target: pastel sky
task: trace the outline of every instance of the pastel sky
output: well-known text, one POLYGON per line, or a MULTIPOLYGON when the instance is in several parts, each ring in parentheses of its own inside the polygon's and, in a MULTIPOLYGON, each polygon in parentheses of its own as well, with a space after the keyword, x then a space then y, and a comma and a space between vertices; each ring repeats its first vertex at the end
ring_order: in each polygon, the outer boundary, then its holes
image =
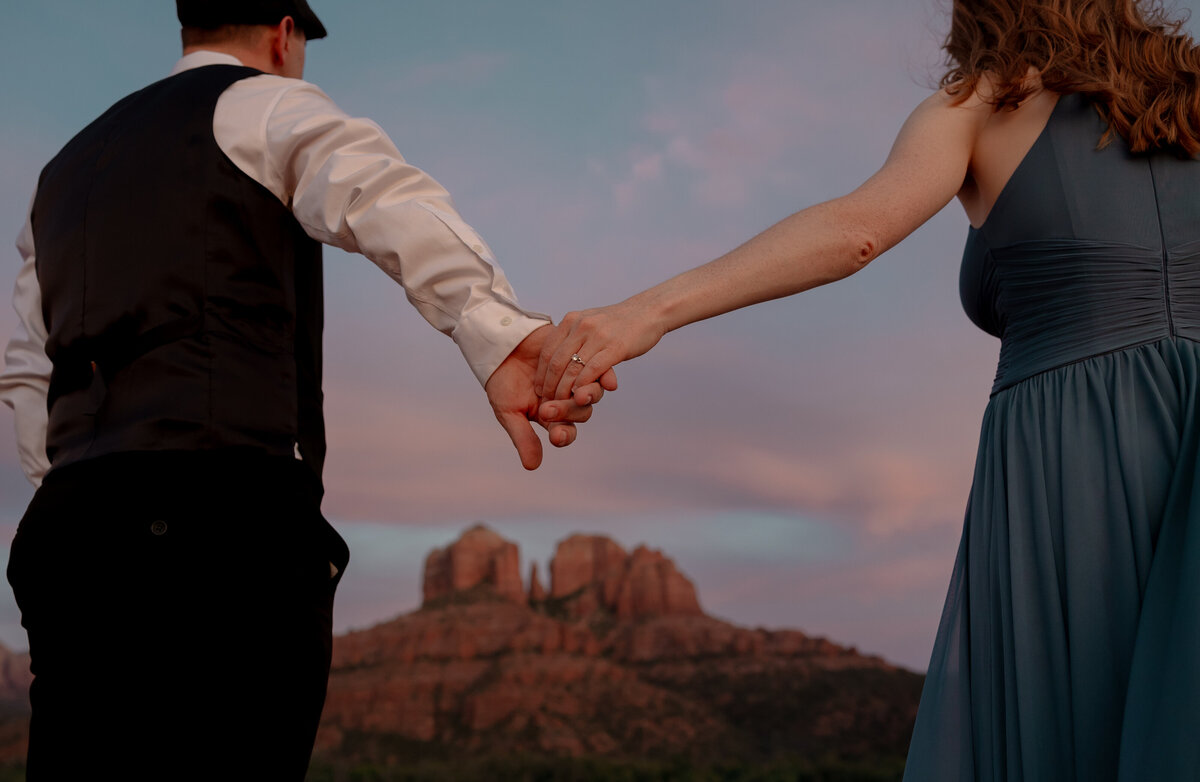
MULTIPOLYGON (((422 557, 476 521, 485 521, 544 567, 556 541, 575 531, 606 533, 628 547, 643 543, 665 550, 696 583, 707 611, 742 624, 800 628, 924 671, 958 543, 979 426, 999 344, 970 325, 958 303, 957 265, 968 222, 954 204, 854 279, 669 334, 650 355, 619 368, 621 389, 604 400, 571 449, 552 452, 536 473, 525 473, 452 342, 423 323, 394 285, 366 259, 327 250, 326 407, 329 431, 325 513, 352 545, 352 562, 337 598, 336 628, 363 627, 418 606, 422 557)), ((950 0, 608 0, 604 2, 311 0, 331 35, 308 46, 307 75, 346 110, 379 121, 408 159, 446 184, 462 213, 496 251, 524 306, 554 315, 616 300, 730 249, 791 212, 851 190, 881 164, 905 116, 935 85, 950 0)), ((8 6, 0 51, 0 233, 15 240, 40 168, 75 131, 122 96, 166 74, 178 56, 177 21, 167 0, 41 0, 8 6)), ((15 462, 11 412, 0 414, 0 535, 9 538, 33 492, 15 462)), ((0 641, 13 648, 27 645, 10 592, 0 589, 0 641)), ((20 260, 8 239, 0 258, 0 291, 10 291, 20 260)), ((0 307, 0 337, 13 331, 16 316, 0 307)))

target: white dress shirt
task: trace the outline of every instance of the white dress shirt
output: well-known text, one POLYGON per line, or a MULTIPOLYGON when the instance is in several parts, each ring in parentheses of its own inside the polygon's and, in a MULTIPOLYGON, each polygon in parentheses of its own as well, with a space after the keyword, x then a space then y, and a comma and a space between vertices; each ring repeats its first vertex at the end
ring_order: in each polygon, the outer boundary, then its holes
MULTIPOLYGON (((486 244, 459 216, 446 190, 422 171, 406 163, 387 135, 372 121, 347 116, 319 88, 305 81, 264 74, 235 82, 219 98, 212 121, 217 144, 238 168, 270 191, 289 207, 309 237, 344 250, 363 254, 404 287, 408 299, 431 325, 454 339, 481 385, 520 341, 549 319, 520 309, 510 285, 486 244)), ((21 468, 36 487, 50 466, 45 453, 50 362, 44 348, 47 336, 35 268, 35 247, 28 217, 17 243, 22 260, 13 298, 20 322, 5 351, 5 368, 0 374, 0 399, 14 409, 21 468)), ((171 73, 213 64, 242 65, 234 56, 210 51, 196 51, 181 58, 171 73)))

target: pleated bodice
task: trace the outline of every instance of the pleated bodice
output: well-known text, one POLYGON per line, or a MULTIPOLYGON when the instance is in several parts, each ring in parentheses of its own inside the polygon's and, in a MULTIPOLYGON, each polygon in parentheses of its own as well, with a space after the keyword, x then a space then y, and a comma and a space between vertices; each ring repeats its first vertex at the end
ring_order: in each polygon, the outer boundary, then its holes
POLYGON ((1106 125, 1087 98, 1076 94, 1061 97, 1047 124, 1006 185, 983 226, 970 230, 961 268, 960 291, 966 314, 981 328, 1003 340, 993 394, 1044 371, 1109 352, 1174 337, 1200 341, 1200 163, 1166 154, 1133 155, 1119 136, 1103 150, 1095 149, 1106 125))

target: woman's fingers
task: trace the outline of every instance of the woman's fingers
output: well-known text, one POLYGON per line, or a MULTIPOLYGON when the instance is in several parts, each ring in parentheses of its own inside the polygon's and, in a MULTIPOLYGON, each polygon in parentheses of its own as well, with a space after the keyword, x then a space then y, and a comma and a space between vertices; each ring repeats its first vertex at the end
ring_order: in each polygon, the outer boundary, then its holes
MULTIPOLYGON (((539 407, 537 416, 540 423, 549 428, 551 424, 560 423, 583 423, 589 420, 592 414, 594 402, 578 403, 573 397, 568 399, 544 401, 539 407)), ((603 396, 603 391, 598 384, 593 384, 582 390, 584 395, 597 401, 603 396)))
POLYGON ((583 387, 598 382, 610 391, 616 389, 616 375, 611 371, 614 365, 630 357, 645 352, 657 339, 653 340, 638 352, 632 353, 625 347, 640 335, 639 327, 622 314, 621 304, 568 314, 545 341, 539 354, 539 364, 535 376, 538 380, 537 393, 544 399, 567 399, 583 387))
POLYGON ((547 396, 557 399, 565 399, 571 397, 572 389, 585 384, 577 380, 581 372, 586 368, 587 362, 579 353, 586 350, 586 342, 563 359, 556 354, 555 360, 561 360, 564 366, 555 386, 547 388, 547 396))
POLYGON ((610 368, 595 382, 576 387, 570 397, 578 404, 593 404, 599 401, 606 391, 615 391, 618 387, 618 382, 616 372, 610 368))
MULTIPOLYGON (((571 386, 565 393, 570 394, 578 392, 581 388, 598 385, 609 390, 617 390, 617 377, 613 367, 620 359, 616 350, 607 347, 598 352, 583 364, 579 365, 579 370, 574 375, 571 386)), ((559 395, 563 396, 561 386, 559 395)))
POLYGON ((547 392, 557 387, 571 355, 577 351, 578 343, 568 349, 567 344, 580 341, 572 334, 580 313, 573 312, 567 314, 543 343, 539 356, 538 366, 535 372, 535 390, 539 396, 546 397, 547 392))
POLYGON ((604 352, 608 337, 603 326, 604 320, 603 309, 573 314, 564 319, 564 326, 570 326, 570 332, 559 344, 550 360, 550 370, 543 390, 546 398, 564 399, 572 395, 572 391, 595 381, 610 367, 595 365, 594 356, 604 352))

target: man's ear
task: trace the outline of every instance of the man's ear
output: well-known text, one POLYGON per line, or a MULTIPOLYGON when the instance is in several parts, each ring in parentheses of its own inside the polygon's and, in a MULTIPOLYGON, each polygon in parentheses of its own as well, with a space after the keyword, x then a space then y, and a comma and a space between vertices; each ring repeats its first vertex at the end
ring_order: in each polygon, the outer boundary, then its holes
POLYGON ((271 32, 271 56, 272 64, 277 68, 282 67, 290 51, 291 38, 295 28, 295 22, 291 16, 285 16, 271 32))

